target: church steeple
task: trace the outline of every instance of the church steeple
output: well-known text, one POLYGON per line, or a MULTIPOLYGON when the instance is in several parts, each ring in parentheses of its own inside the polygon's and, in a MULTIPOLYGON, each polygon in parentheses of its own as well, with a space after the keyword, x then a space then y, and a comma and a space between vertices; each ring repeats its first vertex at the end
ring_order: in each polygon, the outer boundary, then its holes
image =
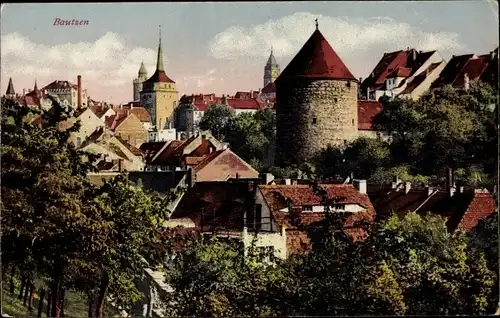
POLYGON ((159 42, 157 59, 157 63, 156 70, 159 71, 164 71, 163 59, 163 55, 161 41, 161 26, 159 26, 159 42))
POLYGON ((6 96, 14 96, 15 94, 14 88, 13 85, 12 78, 9 78, 9 80, 8 87, 6 92, 6 96))
POLYGON ((37 85, 37 81, 35 78, 34 91, 37 91, 38 89, 37 85))
POLYGON ((274 66, 278 65, 275 58, 273 54, 273 48, 271 45, 271 50, 270 55, 266 64, 266 66, 274 66))
POLYGON ((147 71, 143 62, 142 60, 140 68, 138 73, 139 77, 147 77, 147 71))
POLYGON ((274 56, 273 51, 273 47, 271 47, 271 52, 264 69, 264 81, 263 85, 264 88, 269 85, 269 84, 274 82, 279 75, 280 73, 280 68, 274 56))

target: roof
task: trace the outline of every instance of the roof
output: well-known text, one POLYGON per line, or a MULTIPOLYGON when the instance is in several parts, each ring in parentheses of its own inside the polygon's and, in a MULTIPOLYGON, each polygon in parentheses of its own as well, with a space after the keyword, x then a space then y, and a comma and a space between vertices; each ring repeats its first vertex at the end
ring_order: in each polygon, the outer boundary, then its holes
POLYGON ((276 87, 274 82, 272 82, 270 83, 264 87, 261 91, 261 93, 267 94, 270 93, 275 93, 276 91, 276 87))
POLYGON ((50 90, 67 89, 72 88, 76 89, 77 87, 77 85, 73 84, 72 83, 68 81, 63 81, 57 80, 53 82, 41 89, 44 90, 50 90))
POLYGON ((456 87, 463 87, 465 82, 465 74, 467 74, 470 80, 475 80, 479 78, 483 73, 486 69, 489 63, 489 57, 479 57, 474 59, 469 59, 465 65, 462 69, 457 75, 457 76, 453 82, 452 85, 456 87))
POLYGON ((373 124, 373 120, 375 116, 382 112, 383 108, 382 104, 380 102, 371 100, 358 100, 358 130, 366 130, 370 131, 374 130, 373 124))
POLYGON ((473 228, 480 220, 494 213, 495 209, 495 198, 488 192, 481 192, 468 190, 461 193, 457 191, 450 197, 444 189, 438 188, 430 190, 426 188, 411 188, 407 193, 403 190, 393 189, 377 200, 373 200, 378 216, 383 218, 390 216, 393 212, 397 215, 402 216, 410 212, 415 212, 421 214, 430 213, 448 218, 447 226, 452 231, 456 229, 469 230, 473 228))
POLYGON ((140 68, 138 73, 142 75, 143 73, 144 75, 147 74, 147 71, 143 62, 142 60, 140 68))
POLYGON ((273 51, 274 50, 271 50, 270 55, 267 61, 266 66, 278 66, 278 64, 274 56, 273 51))
POLYGON ((405 77, 405 78, 410 76, 412 72, 412 69, 407 67, 399 66, 387 76, 387 78, 400 77, 405 77))
POLYGON ((199 162, 194 169, 197 172, 201 171, 204 167, 205 167, 216 158, 228 149, 222 149, 224 150, 219 150, 215 151, 208 155, 204 157, 204 159, 199 162))
POLYGON ((136 156, 142 156, 142 151, 129 143, 125 140, 118 136, 115 136, 131 153, 136 156))
POLYGON ((156 155, 158 151, 164 147, 168 142, 164 141, 160 141, 162 142, 148 142, 142 143, 140 147, 139 148, 140 150, 143 154, 146 161, 146 163, 150 163, 150 160, 156 155))
POLYGON ((337 79, 356 80, 352 74, 318 29, 316 29, 304 45, 279 76, 276 81, 277 84, 290 79, 299 77, 321 79, 337 79))
POLYGON ((15 93, 13 85, 12 78, 9 78, 8 89, 7 87, 6 95, 15 95, 15 93))
POLYGON ((409 56, 412 50, 401 50, 395 52, 385 53, 381 59, 377 64, 373 70, 371 75, 365 79, 361 85, 361 89, 364 91, 369 87, 373 89, 373 86, 377 84, 381 85, 385 83, 385 80, 392 71, 393 70, 400 66, 406 66, 409 56))
POLYGON ((461 71, 467 63, 475 54, 465 54, 467 55, 453 56, 452 58, 447 64, 440 74, 438 78, 431 86, 434 87, 441 85, 449 85, 453 83, 461 71))
POLYGON ((411 94, 413 91, 415 89, 424 81, 431 72, 441 64, 441 62, 436 62, 438 63, 433 63, 424 71, 419 74, 409 83, 407 85, 403 91, 402 90, 401 94, 411 94))
POLYGON ((143 83, 149 84, 154 83, 176 83, 166 75, 165 71, 162 71, 156 70, 154 74, 148 79, 143 83))
POLYGON ((143 189, 147 191, 155 191, 161 194, 165 194, 179 185, 180 181, 183 179, 187 172, 188 171, 162 171, 160 172, 134 171, 128 173, 128 180, 135 184, 138 184, 140 178, 142 185, 143 189))
POLYGON ((258 92, 256 91, 242 92, 244 91, 239 91, 235 94, 234 98, 237 99, 251 99, 258 95, 258 92))
POLYGON ((171 141, 163 145, 164 146, 160 149, 159 149, 155 156, 151 157, 152 162, 151 160, 150 164, 155 165, 166 165, 170 162, 169 160, 173 156, 174 152, 174 150, 178 148, 179 146, 183 144, 183 142, 178 140, 171 140, 171 141))
POLYGON ((114 110, 117 115, 125 115, 128 113, 133 114, 142 122, 150 122, 151 118, 149 113, 145 107, 136 105, 124 105, 121 107, 113 107, 113 112, 114 110))
POLYGON ((257 98, 253 98, 251 99, 227 99, 226 102, 228 106, 234 109, 240 109, 238 110, 248 109, 252 109, 256 110, 261 108, 261 104, 257 98))
POLYGON ((203 227, 202 231, 213 231, 218 229, 228 231, 232 230, 239 231, 243 230, 244 214, 247 207, 252 206, 248 203, 253 202, 253 196, 251 188, 247 182, 196 182, 192 188, 188 189, 171 216, 171 219, 182 219, 187 218, 192 220, 196 227, 203 227))

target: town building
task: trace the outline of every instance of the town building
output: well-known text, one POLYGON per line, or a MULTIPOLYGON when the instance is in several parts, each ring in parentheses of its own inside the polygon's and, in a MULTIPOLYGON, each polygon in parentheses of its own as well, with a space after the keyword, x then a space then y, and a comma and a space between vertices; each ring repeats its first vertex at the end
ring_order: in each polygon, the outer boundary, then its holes
POLYGON ((360 94, 363 99, 374 100, 378 100, 383 96, 387 96, 391 98, 398 96, 406 98, 417 99, 429 90, 432 84, 437 78, 446 65, 446 63, 437 51, 424 52, 408 48, 409 49, 385 53, 371 73, 360 85, 360 94))
POLYGON ((270 55, 264 69, 264 85, 259 97, 263 101, 274 101, 276 96, 276 91, 274 82, 280 74, 280 68, 274 56, 272 49, 270 55))
MULTIPOLYGON (((82 88, 82 76, 78 75, 77 78, 77 84, 75 85, 68 81, 57 80, 49 84, 41 89, 41 92, 55 97, 63 106, 70 106, 73 108, 84 108, 88 106, 88 99, 87 90, 82 88)), ((34 91, 38 91, 35 87, 34 91)))
POLYGON ((145 128, 143 122, 129 109, 127 109, 122 112, 118 112, 114 115, 105 118, 106 127, 111 131, 114 135, 119 137, 126 141, 133 146, 139 148, 143 142, 148 141, 148 132, 145 128))
POLYGON ((142 90, 140 93, 140 102, 148 111, 151 117, 152 125, 152 129, 157 131, 174 128, 174 113, 178 100, 178 93, 175 81, 168 77, 164 69, 162 45, 161 44, 161 31, 160 36, 157 57, 157 62, 156 69, 153 75, 142 83, 142 90))
POLYGON ((275 81, 276 89, 276 110, 277 124, 275 165, 279 166, 303 163, 329 144, 333 146, 343 146, 347 144, 358 136, 358 82, 321 33, 316 22, 316 29, 301 49, 275 81))
POLYGON ((498 83, 498 48, 497 48, 488 54, 478 56, 474 54, 468 54, 456 56, 453 56, 446 66, 432 85, 432 88, 436 88, 448 85, 460 89, 468 89, 473 81, 481 81, 490 84, 497 88, 498 83))

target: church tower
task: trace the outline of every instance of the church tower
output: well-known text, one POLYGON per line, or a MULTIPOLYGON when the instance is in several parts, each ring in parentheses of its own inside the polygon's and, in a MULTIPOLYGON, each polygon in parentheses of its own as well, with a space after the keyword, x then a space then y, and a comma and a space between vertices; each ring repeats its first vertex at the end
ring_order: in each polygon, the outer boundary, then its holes
POLYGON ((139 101, 140 99, 140 93, 142 90, 143 82, 147 80, 147 71, 143 62, 141 62, 141 65, 138 73, 138 77, 137 78, 133 80, 133 100, 135 101, 139 101))
POLYGON ((264 83, 263 87, 265 87, 270 83, 274 82, 278 77, 280 73, 280 68, 276 61, 275 57, 274 57, 272 48, 271 47, 271 52, 265 67, 264 70, 264 83))
POLYGON ((162 46, 161 43, 161 29, 158 49, 156 70, 152 76, 142 83, 142 90, 140 93, 140 99, 141 103, 148 111, 151 117, 152 126, 158 130, 173 128, 174 126, 174 113, 178 100, 178 92, 176 89, 176 83, 168 77, 164 70, 162 46))
POLYGON ((11 99, 15 97, 15 93, 13 85, 12 78, 9 78, 8 89, 7 87, 6 95, 5 93, 6 98, 11 99))

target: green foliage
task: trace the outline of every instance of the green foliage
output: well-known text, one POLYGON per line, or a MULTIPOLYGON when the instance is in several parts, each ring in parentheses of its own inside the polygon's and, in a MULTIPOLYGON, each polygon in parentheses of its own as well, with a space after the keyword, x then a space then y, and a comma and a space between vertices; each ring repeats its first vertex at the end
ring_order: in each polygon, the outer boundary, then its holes
POLYGON ((234 111, 226 105, 222 104, 218 104, 209 107, 204 113, 203 117, 200 121, 199 126, 201 130, 209 130, 218 140, 223 141, 226 137, 226 133, 231 130, 233 121, 235 116, 234 111))
POLYGON ((397 178, 403 182, 410 182, 414 184, 428 184, 430 178, 425 176, 419 175, 413 175, 411 169, 405 165, 388 168, 379 168, 371 175, 370 180, 375 183, 382 184, 387 184, 393 182, 397 178))

